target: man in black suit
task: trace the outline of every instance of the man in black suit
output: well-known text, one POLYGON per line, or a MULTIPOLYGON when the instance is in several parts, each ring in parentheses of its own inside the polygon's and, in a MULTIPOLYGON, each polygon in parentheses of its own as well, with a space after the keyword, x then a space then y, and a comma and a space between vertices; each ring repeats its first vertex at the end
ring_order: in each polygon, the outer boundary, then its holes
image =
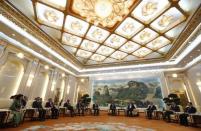
POLYGON ((84 117, 84 106, 81 100, 79 100, 76 106, 76 107, 78 111, 78 114, 80 117, 81 113, 84 117))
POLYGON ((148 119, 152 119, 152 114, 155 109, 156 111, 156 106, 152 104, 154 103, 150 102, 150 105, 149 103, 147 110, 146 108, 147 112, 147 115, 148 119))
POLYGON ((180 109, 178 105, 175 105, 177 104, 173 102, 170 107, 170 110, 166 110, 164 114, 164 119, 168 121, 166 122, 170 122, 170 115, 173 114, 175 113, 173 112, 180 112, 180 109))
POLYGON ((132 117, 134 115, 132 113, 135 108, 134 104, 131 102, 130 102, 127 107, 127 116, 132 117))
POLYGON ((72 117, 75 115, 74 110, 72 105, 71 107, 70 100, 68 100, 64 103, 64 107, 68 108, 66 109, 70 111, 71 118, 72 117))
POLYGON ((57 119, 59 115, 59 111, 55 106, 52 100, 52 98, 50 98, 49 97, 48 102, 47 101, 45 107, 47 108, 51 108, 52 116, 53 119, 57 119))
POLYGON ((93 104, 94 116, 96 115, 99 115, 99 106, 96 102, 93 104))
POLYGON ((32 105, 33 108, 37 108, 39 112, 39 119, 40 121, 44 121, 45 120, 46 110, 43 109, 42 104, 42 99, 40 97, 36 97, 38 98, 35 98, 35 100, 32 105))
POLYGON ((188 122, 187 118, 189 115, 190 114, 196 113, 196 111, 197 111, 195 107, 194 108, 191 102, 189 102, 186 107, 184 111, 186 111, 184 113, 179 116, 180 120, 180 124, 183 125, 188 126, 188 122))
POLYGON ((114 102, 112 102, 110 106, 110 110, 112 111, 111 115, 116 115, 116 106, 114 102))

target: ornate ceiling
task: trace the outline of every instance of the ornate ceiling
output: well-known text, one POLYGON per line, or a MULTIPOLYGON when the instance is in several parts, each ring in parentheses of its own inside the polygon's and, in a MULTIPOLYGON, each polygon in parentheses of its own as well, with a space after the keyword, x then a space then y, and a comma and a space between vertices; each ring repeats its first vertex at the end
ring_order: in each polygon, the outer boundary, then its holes
POLYGON ((177 44, 177 40, 184 29, 199 6, 201 1, 197 0, 140 0, 36 0, 21 2, 18 0, 10 0, 10 2, 20 10, 28 17, 35 22, 48 34, 53 38, 58 40, 66 51, 68 52, 84 65, 86 66, 118 64, 139 62, 159 60, 164 61, 176 52, 173 51, 177 44))

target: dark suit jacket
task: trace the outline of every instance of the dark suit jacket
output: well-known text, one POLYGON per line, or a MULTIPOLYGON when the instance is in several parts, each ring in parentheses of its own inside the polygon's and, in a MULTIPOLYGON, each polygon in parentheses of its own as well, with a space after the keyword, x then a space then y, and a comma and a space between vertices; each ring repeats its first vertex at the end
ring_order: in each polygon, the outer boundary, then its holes
POLYGON ((191 113, 196 113, 196 111, 197 111, 195 107, 186 107, 185 110, 186 113, 193 114, 191 113))
POLYGON ((148 111, 152 111, 156 110, 156 106, 154 105, 151 106, 150 104, 147 109, 148 111))
POLYGON ((99 109, 99 105, 97 104, 93 104, 93 110, 94 110, 97 109, 95 110, 99 109))
POLYGON ((81 103, 77 103, 76 108, 79 109, 84 109, 84 105, 81 103))
POLYGON ((112 110, 116 109, 116 105, 115 104, 111 104, 110 107, 111 111, 112 110))
POLYGON ((38 108, 39 109, 43 108, 42 105, 42 103, 40 102, 34 101, 32 105, 33 108, 38 108))
POLYGON ((25 107, 27 103, 27 101, 23 99, 21 101, 22 106, 25 107))
POLYGON ((46 103, 45 107, 50 108, 55 108, 54 105, 54 103, 52 102, 46 102, 46 103))
POLYGON ((134 104, 128 104, 127 108, 128 110, 132 110, 136 108, 135 107, 134 104))

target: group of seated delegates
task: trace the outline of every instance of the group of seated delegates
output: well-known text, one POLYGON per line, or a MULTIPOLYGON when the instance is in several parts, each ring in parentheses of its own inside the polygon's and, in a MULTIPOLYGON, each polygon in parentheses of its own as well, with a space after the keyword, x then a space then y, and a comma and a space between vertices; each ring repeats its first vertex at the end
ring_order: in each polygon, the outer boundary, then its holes
POLYGON ((98 116, 99 114, 99 106, 96 102, 94 103, 92 108, 94 112, 93 111, 94 116, 98 116))
POLYGON ((51 115, 52 119, 58 119, 59 115, 59 111, 58 108, 56 108, 52 100, 52 98, 50 98, 49 98, 47 103, 46 101, 45 107, 47 108, 51 108, 51 113, 52 111, 51 115))
POLYGON ((171 118, 170 120, 170 115, 175 113, 176 112, 180 112, 180 109, 178 105, 177 106, 175 102, 172 102, 172 103, 169 110, 166 110, 164 113, 163 119, 167 121, 168 122, 170 122, 171 118))
POLYGON ((154 105, 153 104, 151 101, 146 110, 147 111, 147 115, 148 119, 152 119, 152 114, 154 110, 157 110, 156 106, 154 105))
POLYGON ((43 108, 42 103, 42 98, 38 97, 36 99, 35 97, 35 101, 32 103, 32 108, 34 108, 38 109, 39 113, 39 119, 40 121, 44 121, 45 120, 46 110, 43 108))
POLYGON ((110 105, 110 110, 112 111, 111 114, 112 115, 114 115, 112 116, 116 115, 116 105, 113 101, 110 105))
POLYGON ((136 110, 136 108, 132 102, 130 102, 127 107, 127 115, 128 117, 132 117, 134 115, 132 113, 135 108, 136 110))
POLYGON ((13 99, 13 102, 11 106, 10 105, 10 109, 13 115, 14 115, 13 117, 14 127, 17 127, 23 119, 23 114, 22 109, 25 108, 27 101, 27 97, 22 95, 23 94, 20 94, 12 96, 11 97, 10 99, 13 99))
POLYGON ((71 107, 70 100, 68 100, 64 103, 63 107, 66 107, 68 111, 69 109, 71 117, 75 116, 75 113, 73 107, 72 105, 71 107))
POLYGON ((190 115, 189 114, 197 113, 195 112, 197 111, 195 107, 194 108, 191 102, 188 102, 188 103, 185 109, 184 108, 184 112, 182 115, 181 113, 179 117, 180 121, 180 124, 183 125, 188 126, 188 119, 186 118, 190 115))

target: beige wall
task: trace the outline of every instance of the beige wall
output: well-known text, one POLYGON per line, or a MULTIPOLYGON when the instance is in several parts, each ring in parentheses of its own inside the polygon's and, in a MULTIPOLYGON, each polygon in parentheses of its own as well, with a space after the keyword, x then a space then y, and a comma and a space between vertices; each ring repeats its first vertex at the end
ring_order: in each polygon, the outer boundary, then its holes
MULTIPOLYGON (((28 96, 29 100, 33 100, 36 97, 43 97, 45 102, 48 98, 55 98, 55 93, 56 89, 59 89, 61 93, 59 97, 59 100, 64 99, 69 99, 76 104, 77 94, 76 94, 78 79, 75 77, 67 74, 63 75, 61 75, 65 73, 64 72, 50 65, 47 66, 51 67, 47 70, 43 67, 47 64, 38 59, 31 56, 25 52, 22 51, 13 47, 9 46, 9 44, 5 47, 4 48, 1 44, 3 43, 0 43, 1 47, 0 58, 0 99, 5 99, 5 98, 9 99, 11 95, 14 95, 20 93, 25 95, 28 96), (16 54, 20 52, 23 52, 26 56, 22 59, 18 58, 16 54)), ((0 42, 2 42, 1 39, 0 42)))
POLYGON ((63 92, 59 98, 64 100, 70 99, 72 104, 76 104, 78 97, 78 92, 82 95, 88 93, 91 97, 93 90, 92 85, 94 80, 107 79, 131 78, 154 77, 159 77, 161 81, 162 89, 163 96, 165 97, 170 93, 176 91, 182 91, 186 92, 188 96, 188 100, 191 101, 200 109, 201 105, 201 83, 201 67, 200 63, 185 71, 181 72, 148 72, 139 72, 119 74, 107 75, 102 75, 87 77, 77 77, 66 74, 64 77, 60 74, 65 73, 60 70, 50 65, 50 69, 46 70, 44 68, 45 63, 25 53, 25 58, 21 59, 16 56, 16 53, 20 52, 20 50, 7 46, 6 48, 2 47, 0 58, 0 99, 4 98, 8 98, 16 93, 21 93, 28 96, 30 100, 38 96, 44 96, 44 99, 53 98, 55 97, 55 91, 58 87, 63 92), (172 75, 173 73, 177 73, 178 77, 173 79, 172 75))
POLYGON ((188 69, 185 73, 186 76, 189 82, 192 94, 193 94, 192 97, 194 101, 194 103, 200 110, 201 112, 201 84, 200 86, 201 78, 201 63, 198 63, 198 64, 188 69))

